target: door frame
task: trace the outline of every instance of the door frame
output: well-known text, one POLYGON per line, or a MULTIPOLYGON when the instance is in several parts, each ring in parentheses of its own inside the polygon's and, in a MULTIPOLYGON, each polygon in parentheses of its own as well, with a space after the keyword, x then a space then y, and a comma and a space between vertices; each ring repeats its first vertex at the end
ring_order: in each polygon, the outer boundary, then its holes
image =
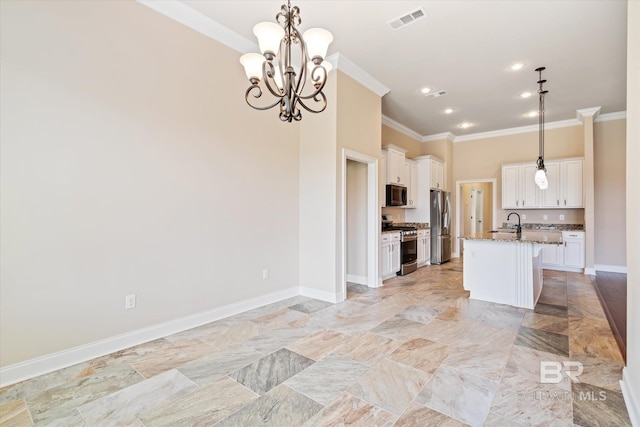
POLYGON ((346 233, 347 219, 346 211, 347 207, 346 199, 347 195, 347 159, 368 165, 367 166, 367 244, 367 287, 378 287, 378 260, 380 219, 378 197, 378 170, 379 158, 375 157, 344 148, 343 147, 341 159, 342 194, 341 198, 342 202, 341 216, 340 220, 341 226, 340 240, 341 254, 338 267, 338 302, 346 299, 346 274, 347 256, 346 249, 347 237, 346 233))
POLYGON ((463 184, 480 183, 492 183, 492 188, 493 204, 492 208, 493 214, 491 229, 496 229, 497 211, 497 178, 486 178, 482 179, 456 180, 456 228, 454 248, 455 248, 454 252, 451 256, 456 257, 460 257, 460 236, 461 214, 461 210, 460 208, 463 202, 461 198, 462 194, 461 188, 463 184))

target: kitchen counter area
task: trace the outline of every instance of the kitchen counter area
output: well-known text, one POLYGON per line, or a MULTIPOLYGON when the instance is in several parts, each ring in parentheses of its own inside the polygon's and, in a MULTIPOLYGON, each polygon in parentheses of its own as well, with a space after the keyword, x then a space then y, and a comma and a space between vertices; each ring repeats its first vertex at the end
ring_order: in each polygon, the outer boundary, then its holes
POLYGON ((563 245, 562 233, 551 231, 525 231, 521 233, 497 231, 464 236, 463 279, 463 287, 470 292, 470 298, 526 308, 533 309, 541 292, 543 279, 542 270, 541 250, 547 245, 563 245))

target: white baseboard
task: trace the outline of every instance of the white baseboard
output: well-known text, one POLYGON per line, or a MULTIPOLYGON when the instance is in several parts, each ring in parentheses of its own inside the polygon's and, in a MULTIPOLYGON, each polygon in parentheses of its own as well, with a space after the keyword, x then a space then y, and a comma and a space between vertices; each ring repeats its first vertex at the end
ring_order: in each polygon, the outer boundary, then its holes
POLYGON ((640 427, 640 390, 634 390, 631 382, 628 376, 628 367, 624 367, 622 373, 623 378, 620 382, 622 392, 632 425, 634 427, 640 427))
POLYGON ((346 277, 347 282, 364 285, 367 285, 367 276, 366 276, 347 274, 346 277))
POLYGON ((585 268, 584 270, 584 274, 587 275, 596 275, 596 271, 595 268, 585 268))
POLYGON ((597 264, 593 266, 596 271, 608 272, 621 273, 627 273, 627 267, 625 266, 607 265, 597 264))
POLYGON ((80 363, 169 335, 193 328, 243 312, 299 295, 298 288, 290 288, 284 290, 206 311, 192 315, 140 329, 112 337, 68 349, 0 368, 0 388, 8 385, 80 363))
POLYGON ((345 296, 340 293, 333 293, 324 291, 320 291, 315 289, 304 287, 299 287, 299 295, 324 301, 334 303, 340 302, 344 300, 345 296))

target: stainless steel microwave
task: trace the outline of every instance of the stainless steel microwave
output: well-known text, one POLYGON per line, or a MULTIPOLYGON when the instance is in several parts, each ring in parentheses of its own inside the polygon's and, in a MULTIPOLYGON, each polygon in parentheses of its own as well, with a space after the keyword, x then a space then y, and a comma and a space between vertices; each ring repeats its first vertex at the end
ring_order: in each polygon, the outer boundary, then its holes
POLYGON ((388 184, 386 187, 386 206, 406 206, 407 202, 407 188, 399 185, 388 184))

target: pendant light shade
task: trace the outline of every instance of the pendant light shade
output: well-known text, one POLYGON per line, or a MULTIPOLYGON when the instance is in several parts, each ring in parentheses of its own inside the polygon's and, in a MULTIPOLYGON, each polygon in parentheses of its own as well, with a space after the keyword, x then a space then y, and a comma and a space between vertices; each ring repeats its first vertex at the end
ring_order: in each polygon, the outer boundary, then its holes
POLYGON ((535 175, 535 182, 538 186, 539 188, 544 190, 548 188, 548 182, 545 169, 541 169, 537 169, 535 175))
POLYGON ((262 22, 254 26, 253 31, 258 40, 259 48, 263 55, 270 52, 274 57, 278 54, 282 40, 285 34, 284 29, 278 24, 270 22, 262 22))

